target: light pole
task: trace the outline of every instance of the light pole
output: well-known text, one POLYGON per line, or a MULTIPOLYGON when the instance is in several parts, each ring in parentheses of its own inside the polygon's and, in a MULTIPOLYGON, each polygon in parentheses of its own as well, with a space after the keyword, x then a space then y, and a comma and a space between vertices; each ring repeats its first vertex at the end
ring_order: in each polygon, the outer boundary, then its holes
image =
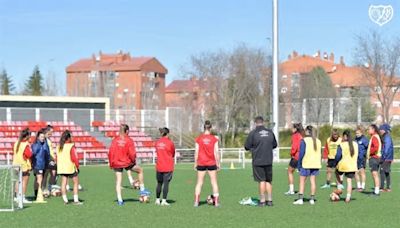
MULTIPOLYGON (((273 85, 273 90, 272 88, 273 96, 273 119, 274 125, 273 129, 276 139, 279 145, 279 103, 278 82, 278 60, 279 62, 278 55, 278 0, 273 0, 273 79, 272 77, 273 85)), ((279 146, 276 150, 275 159, 279 161, 279 146)))

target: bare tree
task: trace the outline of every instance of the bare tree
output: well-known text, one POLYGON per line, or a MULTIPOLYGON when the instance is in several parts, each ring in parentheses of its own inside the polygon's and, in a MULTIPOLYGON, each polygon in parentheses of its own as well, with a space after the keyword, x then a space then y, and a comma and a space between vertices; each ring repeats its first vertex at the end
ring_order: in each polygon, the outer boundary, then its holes
POLYGON ((49 71, 44 81, 44 89, 43 94, 47 96, 55 96, 60 95, 60 83, 57 82, 57 76, 54 71, 49 71))
POLYGON ((391 39, 383 39, 380 33, 376 31, 371 31, 367 34, 362 34, 356 37, 357 43, 354 55, 357 64, 363 67, 363 76, 368 83, 371 91, 375 96, 380 104, 380 113, 382 116, 384 122, 391 122, 390 108, 397 92, 400 87, 400 81, 398 77, 400 64, 400 37, 396 37, 391 39))
POLYGON ((270 59, 264 51, 260 48, 250 48, 244 44, 240 44, 231 51, 221 50, 214 52, 207 52, 192 56, 186 70, 187 74, 194 75, 206 80, 209 91, 209 96, 207 106, 207 116, 215 122, 223 138, 229 131, 231 134, 231 140, 234 140, 238 130, 250 128, 250 120, 256 115, 268 116, 269 112, 269 88, 271 75, 270 66, 270 59))
POLYGON ((307 118, 311 119, 307 122, 315 122, 318 129, 321 122, 323 121, 322 118, 329 116, 329 111, 328 113, 325 111, 329 110, 329 98, 333 98, 336 97, 336 92, 333 86, 332 82, 330 78, 322 67, 315 67, 310 73, 302 75, 301 80, 301 98, 307 100, 307 118))

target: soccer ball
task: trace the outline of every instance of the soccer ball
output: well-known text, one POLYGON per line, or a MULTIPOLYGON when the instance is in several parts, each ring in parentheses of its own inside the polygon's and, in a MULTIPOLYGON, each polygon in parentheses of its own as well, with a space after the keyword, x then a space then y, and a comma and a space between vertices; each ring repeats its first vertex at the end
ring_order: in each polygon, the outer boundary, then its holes
POLYGON ((133 189, 140 189, 140 183, 137 179, 136 181, 134 181, 132 185, 133 189))
POLYGON ((57 197, 61 196, 61 190, 56 188, 54 188, 51 190, 51 194, 53 197, 57 197))
POLYGON ((214 205, 215 204, 214 197, 213 195, 209 195, 207 198, 207 200, 206 200, 208 205, 214 205))
POLYGON ((139 201, 142 203, 149 203, 150 201, 150 197, 147 195, 143 195, 139 197, 139 201))
POLYGON ((342 190, 341 189, 337 189, 335 190, 330 194, 330 198, 332 202, 336 202, 340 200, 340 195, 342 194, 342 190))
POLYGON ((47 198, 51 195, 50 194, 49 190, 44 190, 42 194, 43 196, 43 197, 47 198))

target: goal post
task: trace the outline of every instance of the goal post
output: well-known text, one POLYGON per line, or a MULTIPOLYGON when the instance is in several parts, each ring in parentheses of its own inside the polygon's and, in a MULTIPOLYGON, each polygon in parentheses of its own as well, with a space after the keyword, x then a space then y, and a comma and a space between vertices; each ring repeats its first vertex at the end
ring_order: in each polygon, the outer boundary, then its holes
POLYGON ((244 169, 245 167, 245 162, 246 158, 245 157, 245 153, 246 151, 242 148, 221 148, 219 149, 220 155, 220 161, 221 169, 244 169))
POLYGON ((21 167, 13 165, 0 165, 0 212, 9 211, 14 211, 17 209, 22 209, 23 207, 22 181, 22 174, 21 167))

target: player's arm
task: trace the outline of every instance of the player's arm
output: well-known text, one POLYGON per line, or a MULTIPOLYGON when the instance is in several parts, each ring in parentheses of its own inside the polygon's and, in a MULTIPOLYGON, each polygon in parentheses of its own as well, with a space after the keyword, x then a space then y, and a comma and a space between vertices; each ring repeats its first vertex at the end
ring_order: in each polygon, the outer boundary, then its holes
POLYGON ((128 152, 130 158, 132 162, 136 162, 136 152, 135 145, 132 140, 130 140, 128 152))
POLYGON ((217 141, 214 146, 214 154, 216 161, 216 163, 219 170, 220 168, 220 163, 219 148, 218 141, 217 141))
POLYGON ((336 151, 335 160, 337 164, 342 158, 342 150, 340 146, 340 144, 337 148, 337 153, 336 151))
POLYGON ((198 160, 199 146, 199 145, 196 141, 195 146, 195 150, 194 165, 194 169, 196 169, 198 160))
POLYGON ((24 150, 23 156, 25 160, 27 160, 31 158, 33 154, 30 146, 26 146, 24 150))
POLYGON ((271 131, 272 133, 273 139, 272 144, 272 148, 275 149, 277 148, 278 144, 276 140, 275 134, 271 131))
POLYGON ((301 140, 300 145, 299 157, 298 164, 298 169, 302 168, 302 161, 305 154, 306 149, 306 145, 304 141, 305 140, 301 140))
POLYGON ((75 165, 76 169, 79 170, 79 161, 77 153, 75 146, 73 146, 70 151, 70 156, 71 160, 75 165))
POLYGON ((173 142, 171 143, 172 157, 174 158, 176 154, 176 149, 174 143, 173 142))
POLYGON ((246 140, 245 145, 244 147, 246 151, 250 151, 252 147, 252 132, 250 132, 246 140))
POLYGON ((328 158, 329 150, 329 146, 327 142, 326 141, 324 148, 323 154, 323 158, 328 158))

